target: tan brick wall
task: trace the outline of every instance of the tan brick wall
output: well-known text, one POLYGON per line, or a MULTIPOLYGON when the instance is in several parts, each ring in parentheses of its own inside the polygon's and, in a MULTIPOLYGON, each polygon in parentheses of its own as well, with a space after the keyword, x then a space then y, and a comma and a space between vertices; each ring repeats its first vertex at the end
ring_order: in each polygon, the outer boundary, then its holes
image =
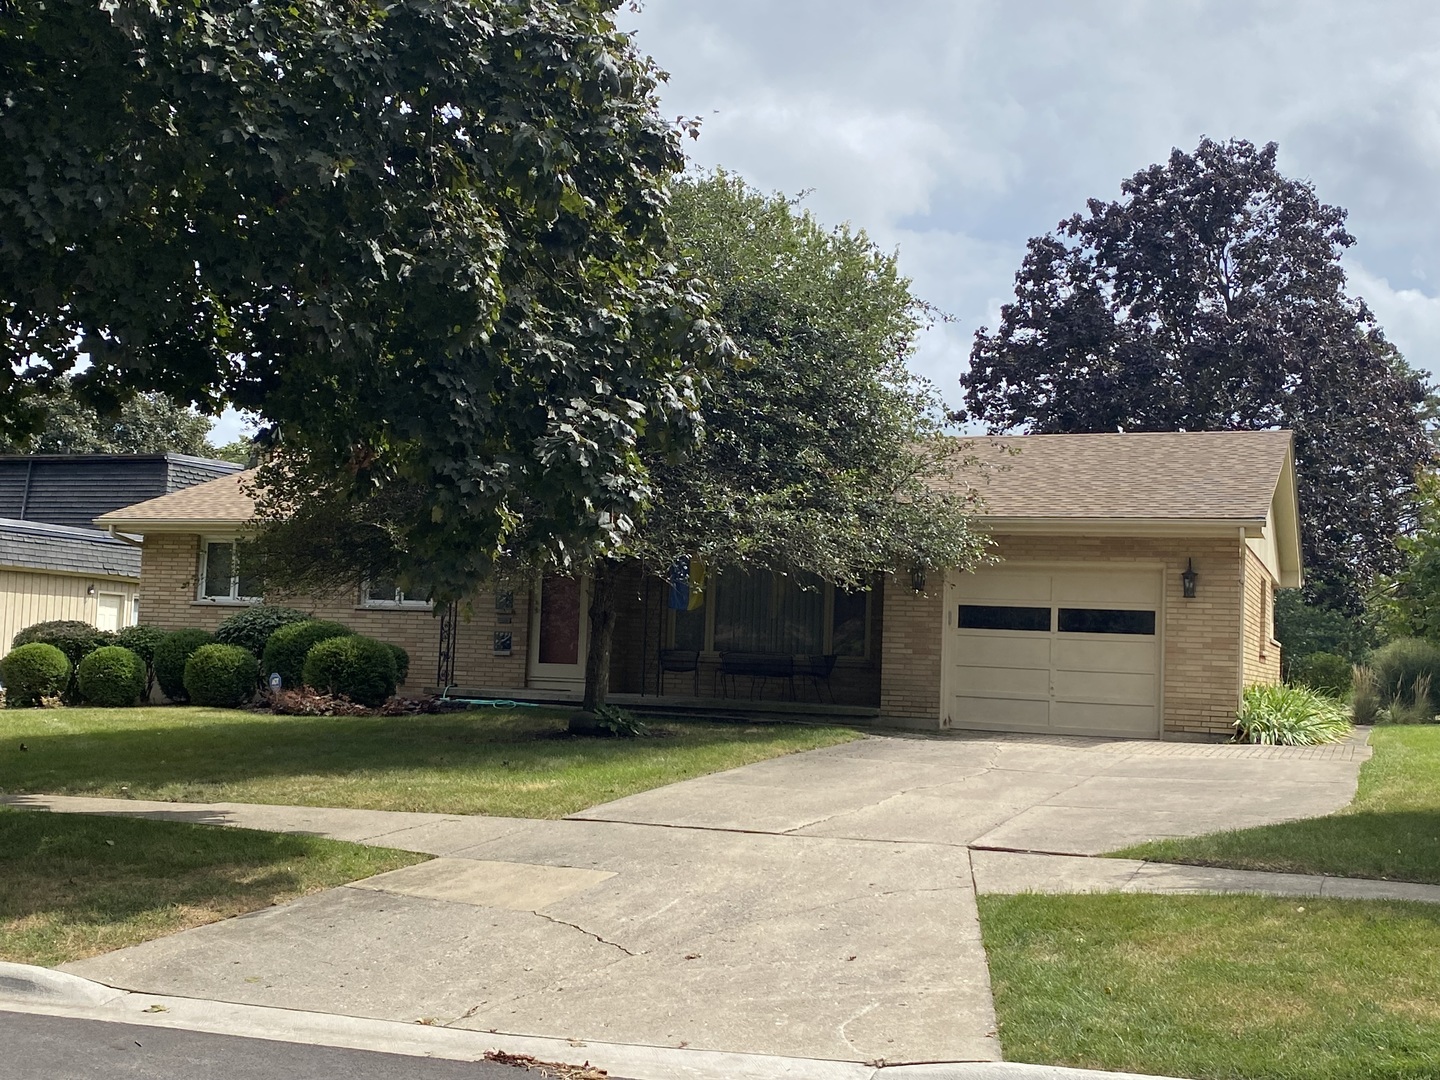
POLYGON ((1274 580, 1260 557, 1247 548, 1245 558, 1244 619, 1245 636, 1244 647, 1244 685, 1279 683, 1281 676, 1281 647, 1273 638, 1273 620, 1274 580))
POLYGON ((941 666, 942 625, 944 618, 944 574, 933 574, 925 594, 917 594, 905 576, 887 575, 883 578, 882 594, 884 606, 880 704, 881 715, 893 720, 918 721, 927 726, 938 726, 940 722, 942 673, 941 666))
MULTIPOLYGON (((1243 541, 1236 538, 1148 538, 1005 535, 995 537, 997 553, 1004 562, 1147 563, 1164 567, 1163 684, 1165 733, 1174 738, 1218 738, 1230 735, 1244 668, 1242 614, 1243 541), (1197 597, 1184 599, 1180 576, 1191 558, 1198 577, 1197 597)), ((941 653, 944 613, 941 587, 932 581, 927 596, 917 597, 904 580, 886 578, 886 625, 881 710, 885 716, 941 723, 941 653)))
MULTIPOLYGON (((143 543, 140 592, 141 621, 168 629, 195 627, 212 630, 241 605, 196 601, 200 536, 192 534, 151 534, 143 543)), ((470 687, 515 688, 524 686, 529 615, 529 588, 522 585, 515 588, 515 609, 509 626, 498 623, 493 590, 485 592, 463 607, 456 637, 456 683, 470 687), (514 647, 510 657, 494 655, 494 630, 503 628, 512 631, 514 647)), ((408 680, 401 689, 413 694, 435 684, 441 622, 428 609, 370 608, 360 606, 358 589, 324 596, 310 597, 266 596, 268 602, 286 604, 322 618, 340 622, 358 632, 406 648, 411 660, 408 680)))

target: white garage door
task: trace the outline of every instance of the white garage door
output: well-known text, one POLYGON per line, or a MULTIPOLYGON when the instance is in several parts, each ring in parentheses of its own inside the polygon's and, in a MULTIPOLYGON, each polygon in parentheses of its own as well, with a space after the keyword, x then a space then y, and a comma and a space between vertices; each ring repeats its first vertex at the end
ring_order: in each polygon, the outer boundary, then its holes
POLYGON ((948 679, 949 715, 952 726, 982 729, 1152 738, 1160 735, 1160 606, 1162 582, 1160 571, 1028 571, 1011 567, 975 571, 953 578, 947 592, 948 679))

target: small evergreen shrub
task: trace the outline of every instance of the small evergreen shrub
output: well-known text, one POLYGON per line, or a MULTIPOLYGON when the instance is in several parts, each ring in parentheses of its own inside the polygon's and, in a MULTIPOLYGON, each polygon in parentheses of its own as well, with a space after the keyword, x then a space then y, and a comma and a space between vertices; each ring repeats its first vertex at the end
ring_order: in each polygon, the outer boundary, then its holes
POLYGON ((186 662, 184 670, 184 686, 190 701, 198 705, 232 708, 240 706, 254 694, 259 674, 259 665, 254 655, 244 647, 211 642, 197 648, 186 662))
POLYGON ((295 609, 274 605, 258 604, 240 610, 225 619, 218 625, 214 634, 214 642, 238 646, 248 649, 257 660, 263 656, 266 644, 273 633, 284 626, 308 620, 310 616, 295 609))
POLYGON ((198 649, 215 641, 210 633, 197 629, 183 629, 167 633, 156 646, 153 665, 156 680, 165 696, 173 702, 185 702, 188 698, 184 683, 185 666, 192 654, 198 649))
POLYGON ((71 664, 65 653, 56 646, 42 642, 30 642, 14 648, 0 661, 0 680, 4 683, 7 707, 27 707, 41 704, 43 698, 56 698, 67 688, 71 672, 71 664))
POLYGON ((1381 697, 1385 702, 1404 701, 1428 709, 1431 717, 1440 711, 1440 647, 1423 639, 1401 638, 1371 652, 1367 665, 1373 673, 1381 697), (1425 703, 1414 700, 1417 683, 1423 676, 1427 691, 1425 703))
POLYGON ((1256 685, 1245 688, 1235 724, 1235 742, 1275 745, 1314 745, 1337 742, 1349 733, 1351 726, 1347 708, 1334 698, 1304 687, 1277 685, 1256 685))
POLYGON ((53 645, 65 653, 73 667, 96 648, 113 643, 114 635, 85 622, 76 620, 55 620, 35 624, 22 630, 13 637, 12 648, 23 644, 42 643, 53 645))
POLYGON ((397 686, 402 685, 407 681, 410 667, 410 657, 408 653, 403 647, 389 643, 382 643, 390 650, 395 662, 397 686))
POLYGON ((139 655, 130 649, 116 645, 100 647, 84 658, 78 667, 76 679, 80 693, 87 702, 102 707, 125 707, 137 704, 146 687, 146 665, 139 655))
POLYGON ((120 630, 115 636, 114 643, 130 650, 140 657, 146 668, 146 683, 142 695, 142 699, 148 699, 155 682, 154 667, 155 650, 167 632, 158 626, 138 624, 120 630))
POLYGON ((323 640, 310 649, 303 667, 304 684, 321 693, 342 695, 361 705, 378 707, 394 695, 397 683, 394 657, 389 647, 378 641, 357 634, 323 640))
POLYGON ((306 620, 283 626, 274 632, 267 643, 263 655, 261 678, 267 678, 272 673, 279 673, 284 689, 296 689, 302 685, 305 658, 312 647, 319 642, 331 638, 354 634, 351 629, 337 622, 320 620, 306 620))
POLYGON ((1344 697, 1350 692, 1353 679, 1352 664, 1348 659, 1336 654, 1324 652, 1316 652, 1291 660, 1289 682, 1337 697, 1344 697))

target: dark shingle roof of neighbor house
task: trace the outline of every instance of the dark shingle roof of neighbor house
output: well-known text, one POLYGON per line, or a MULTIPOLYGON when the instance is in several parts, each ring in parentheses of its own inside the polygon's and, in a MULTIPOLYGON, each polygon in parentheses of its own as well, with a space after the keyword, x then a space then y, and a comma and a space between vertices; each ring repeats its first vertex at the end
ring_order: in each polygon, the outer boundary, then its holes
POLYGON ((140 549, 135 545, 98 530, 0 518, 0 568, 72 573, 137 580, 140 575, 140 549))
POLYGON ((985 469, 963 468, 957 471, 956 480, 974 486, 979 493, 985 516, 1013 519, 1127 520, 1164 522, 1207 521, 1264 522, 1285 472, 1291 446, 1290 431, 1260 431, 1125 433, 975 437, 972 452, 986 463, 985 469))
POLYGON ((108 454, 58 454, 0 455, 0 518, 89 528, 97 515, 241 470, 238 464, 173 453, 128 455, 108 454))

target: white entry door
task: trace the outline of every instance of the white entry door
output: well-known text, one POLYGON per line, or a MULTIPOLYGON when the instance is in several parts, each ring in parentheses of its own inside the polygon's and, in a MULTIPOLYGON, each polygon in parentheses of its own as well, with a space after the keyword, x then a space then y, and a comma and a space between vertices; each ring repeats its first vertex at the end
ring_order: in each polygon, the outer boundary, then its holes
POLYGON ((1012 565, 953 576, 947 589, 947 711, 952 727, 1145 738, 1161 735, 1161 620, 1162 578, 1159 570, 1027 570, 1012 565))
POLYGON ((561 577, 546 573, 534 592, 529 652, 529 686, 534 688, 572 690, 583 688, 585 659, 588 646, 588 581, 578 577, 561 577))
POLYGON ((122 594, 104 593, 99 593, 96 598, 96 617, 95 624, 98 630, 116 632, 124 625, 123 615, 125 602, 125 598, 122 594))

